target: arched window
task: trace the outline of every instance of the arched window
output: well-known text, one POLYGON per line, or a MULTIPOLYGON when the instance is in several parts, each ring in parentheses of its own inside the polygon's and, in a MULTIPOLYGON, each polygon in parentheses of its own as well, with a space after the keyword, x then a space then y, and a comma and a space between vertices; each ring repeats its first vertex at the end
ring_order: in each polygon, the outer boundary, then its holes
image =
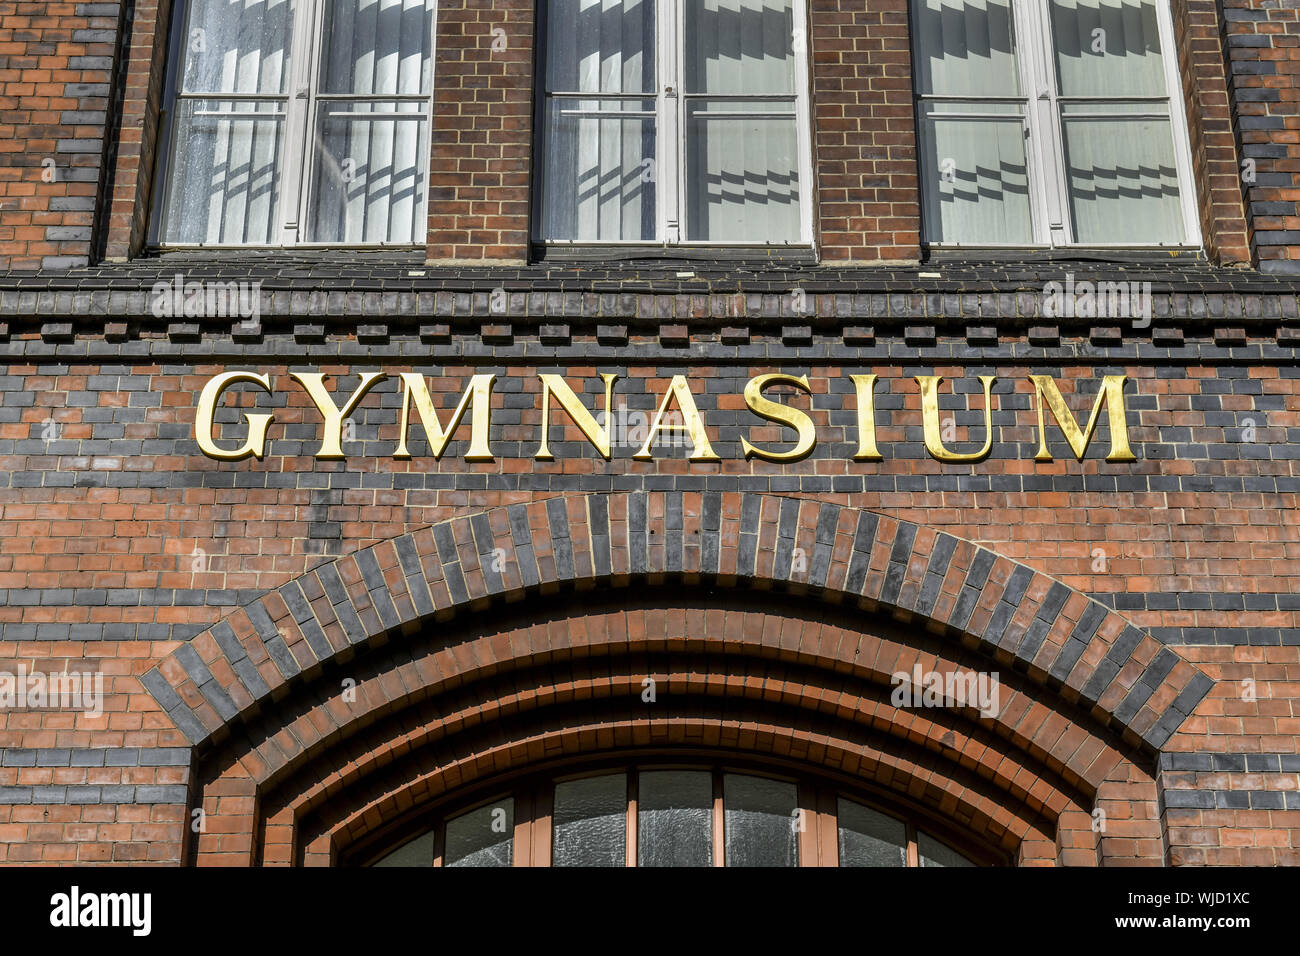
POLYGON ((829 780, 729 764, 637 763, 583 771, 536 774, 490 794, 447 804, 404 824, 352 854, 351 862, 382 866, 745 866, 821 865, 888 867, 957 867, 1005 863, 996 852, 980 846, 939 821, 923 818, 829 780))

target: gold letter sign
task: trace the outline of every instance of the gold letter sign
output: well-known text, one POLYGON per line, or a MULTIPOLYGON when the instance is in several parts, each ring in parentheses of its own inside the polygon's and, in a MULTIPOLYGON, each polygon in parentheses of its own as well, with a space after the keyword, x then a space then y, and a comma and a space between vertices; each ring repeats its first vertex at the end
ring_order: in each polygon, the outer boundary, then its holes
POLYGON ((949 451, 943 444, 937 392, 943 376, 915 376, 921 388, 921 398, 923 421, 923 435, 926 447, 931 456, 942 462, 965 463, 979 462, 986 458, 991 450, 993 435, 991 401, 990 393, 992 384, 996 380, 994 376, 978 376, 984 391, 984 411, 985 443, 979 451, 972 453, 958 453, 949 451))
MULTIPOLYGON (((407 441, 413 404, 432 456, 441 459, 466 414, 472 408, 470 441, 463 457, 466 462, 494 462, 490 446, 494 374, 480 373, 470 377, 444 428, 429 385, 445 386, 447 379, 427 378, 421 372, 398 373, 401 384, 400 429, 393 459, 406 460, 412 457, 407 441)), ((1050 411, 1076 458, 1082 462, 1106 407, 1111 446, 1107 462, 1136 462, 1129 443, 1123 375, 1104 375, 1085 429, 1080 425, 1051 375, 1028 375, 1033 387, 1039 441, 1034 461, 1051 462, 1044 410, 1050 411)), ((537 373, 536 392, 513 378, 509 385, 535 398, 541 425, 540 443, 533 458, 547 463, 556 459, 549 442, 553 400, 601 457, 609 462, 615 432, 613 394, 621 373, 600 373, 605 398, 602 422, 596 397, 589 409, 582 392, 575 392, 562 373, 537 373)), ((818 427, 810 412, 764 396, 765 389, 780 386, 796 389, 813 399, 809 376, 766 371, 750 378, 743 390, 744 406, 756 417, 793 430, 796 436, 772 439, 791 446, 756 445, 743 436, 737 441, 744 458, 791 464, 811 456, 818 442, 818 427)), ((271 376, 247 371, 227 371, 210 378, 200 393, 195 420, 195 439, 204 456, 221 461, 238 461, 251 456, 264 457, 272 414, 246 412, 247 439, 235 450, 218 447, 215 419, 224 392, 236 384, 253 384, 272 394, 271 376)), ((640 448, 630 457, 637 461, 655 461, 655 444, 674 434, 690 441, 689 461, 715 463, 723 460, 713 450, 687 374, 672 375, 640 448)), ((943 463, 972 464, 986 460, 994 445, 992 394, 995 375, 979 375, 984 401, 984 441, 978 452, 952 452, 944 442, 956 440, 940 419, 939 392, 944 376, 918 374, 923 441, 930 456, 943 463)), ((321 372, 288 372, 289 377, 301 384, 321 415, 321 445, 315 456, 319 460, 344 459, 343 436, 344 423, 374 386, 388 378, 383 371, 366 371, 341 406, 336 404, 321 372)), ((877 446, 875 389, 878 374, 847 374, 856 397, 856 449, 853 462, 880 462, 884 457, 877 446)), ((837 439, 853 436, 853 417, 839 425, 833 412, 828 426, 837 439)), ((720 410, 738 407, 734 396, 710 396, 720 410)), ((890 409, 906 408, 901 395, 894 394, 890 409)), ((903 428, 894 411, 889 418, 890 428, 903 428)))
POLYGON ((794 428, 798 437, 795 447, 788 451, 780 452, 763 449, 753 445, 746 439, 742 438, 742 449, 747 459, 755 456, 772 462, 795 462, 807 456, 813 449, 816 439, 815 427, 811 418, 801 410, 785 406, 763 397, 762 390, 770 385, 792 385, 807 393, 811 392, 807 376, 798 377, 780 374, 764 374, 752 378, 745 387, 744 396, 747 406, 761 417, 794 428))
POLYGON ((1129 448, 1125 402, 1123 390, 1126 375, 1108 375, 1104 378, 1085 431, 1081 432, 1077 421, 1065 403, 1052 377, 1045 375, 1030 375, 1035 390, 1038 426, 1040 441, 1035 461, 1052 461, 1052 456, 1047 445, 1043 406, 1047 405, 1060 427, 1077 459, 1082 461, 1098 421, 1102 403, 1107 407, 1111 446, 1107 461, 1131 462, 1137 460, 1129 448))
POLYGON ((249 372, 233 371, 219 374, 206 383, 200 395, 195 424, 196 439, 202 452, 208 457, 223 461, 239 461, 251 455, 260 458, 264 457, 266 433, 273 416, 269 414, 247 414, 248 426, 248 438, 241 447, 228 451, 217 447, 214 442, 213 429, 216 405, 225 390, 231 385, 239 383, 254 383, 269 393, 271 389, 269 376, 249 372))

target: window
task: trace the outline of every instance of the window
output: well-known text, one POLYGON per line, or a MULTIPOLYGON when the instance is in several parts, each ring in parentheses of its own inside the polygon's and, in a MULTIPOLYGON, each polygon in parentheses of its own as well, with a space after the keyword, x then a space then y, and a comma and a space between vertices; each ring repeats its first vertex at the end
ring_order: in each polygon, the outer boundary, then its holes
POLYGON ((851 867, 963 867, 998 859, 998 854, 976 849, 973 855, 956 848, 962 842, 938 837, 929 823, 922 829, 904 815, 844 795, 831 783, 721 766, 610 767, 578 776, 542 774, 523 780, 508 794, 439 812, 432 821, 406 821, 400 839, 385 838, 387 848, 369 847, 361 853, 378 867, 539 865, 603 867, 790 867, 815 864, 851 867))
POLYGON ((733 245, 811 245, 810 160, 804 0, 548 0, 543 4, 539 106, 540 160, 536 239, 550 243, 637 243, 733 245))
POLYGON ((255 246, 422 243, 425 237, 435 0, 193 0, 178 4, 180 26, 174 43, 169 155, 160 223, 155 224, 155 241, 166 246, 255 246))
POLYGON ((925 240, 932 245, 1101 246, 1196 246, 1199 237, 1168 2, 1161 0, 911 0, 925 240))

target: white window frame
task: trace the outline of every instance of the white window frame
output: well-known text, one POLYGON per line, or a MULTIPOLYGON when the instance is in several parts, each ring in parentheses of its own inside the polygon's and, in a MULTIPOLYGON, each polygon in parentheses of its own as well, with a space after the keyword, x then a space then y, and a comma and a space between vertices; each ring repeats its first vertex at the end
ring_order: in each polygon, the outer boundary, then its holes
MULTIPOLYGON (((1199 208, 1169 0, 1155 0, 1166 89, 1165 96, 1064 97, 1059 93, 1048 0, 1010 0, 1014 41, 1021 92, 1019 96, 961 96, 915 93, 917 141, 927 136, 922 109, 925 102, 1015 103, 1022 104, 1032 235, 1032 243, 924 241, 932 249, 1012 248, 1075 249, 1197 250, 1201 248, 1199 208), (1090 99, 1167 103, 1185 238, 1179 243, 1074 242, 1061 127, 1061 101, 1086 101, 1090 99)), ((970 120, 981 118, 979 113, 930 113, 930 117, 970 120)), ((1124 113, 1125 118, 1167 118, 1163 113, 1124 113)), ((921 39, 914 31, 913 58, 916 63, 922 53, 921 39)), ((927 180, 938 171, 922 169, 922 189, 936 188, 927 180)))
POLYGON ((341 241, 337 242, 299 241, 299 235, 305 231, 312 186, 312 159, 309 133, 316 128, 320 102, 355 100, 428 101, 424 111, 392 115, 423 118, 427 124, 429 146, 424 157, 424 187, 418 221, 428 223, 434 103, 436 87, 438 2, 432 4, 430 51, 430 85, 428 93, 377 96, 366 94, 320 94, 318 68, 322 61, 324 7, 329 0, 294 0, 294 26, 291 34, 290 75, 286 92, 275 94, 183 93, 185 62, 193 3, 185 0, 184 18, 169 66, 175 78, 166 121, 165 162, 160 167, 161 202, 157 204, 150 230, 150 244, 161 249, 311 249, 368 248, 423 249, 426 241, 397 242, 341 241), (160 240, 164 221, 171 215, 171 167, 175 160, 176 123, 180 112, 177 106, 184 99, 239 101, 282 100, 285 104, 281 184, 274 214, 272 239, 265 243, 165 243, 160 240))
MULTIPOLYGON (((792 0, 793 22, 791 48, 795 58, 796 81, 794 95, 800 205, 800 238, 796 241, 686 240, 686 219, 686 109, 691 98, 758 101, 791 99, 789 94, 685 94, 683 87, 685 54, 684 0, 647 0, 655 5, 656 84, 655 94, 546 92, 545 87, 545 49, 538 47, 537 120, 541 138, 551 134, 544 126, 544 99, 549 96, 568 98, 655 101, 656 227, 658 238, 650 240, 598 239, 546 239, 536 234, 542 224, 542 191, 546 189, 545 167, 538 162, 539 184, 533 204, 534 243, 549 248, 603 246, 626 247, 809 249, 814 247, 813 216, 815 184, 813 179, 808 54, 807 0, 792 0)), ((545 30, 554 29, 547 4, 545 30)), ((618 114, 626 116, 643 115, 631 111, 618 114)))

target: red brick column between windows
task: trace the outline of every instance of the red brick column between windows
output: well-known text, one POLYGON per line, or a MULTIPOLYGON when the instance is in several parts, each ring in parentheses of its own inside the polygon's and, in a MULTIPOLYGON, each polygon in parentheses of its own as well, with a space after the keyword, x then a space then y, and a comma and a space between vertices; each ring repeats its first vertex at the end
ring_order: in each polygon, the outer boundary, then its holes
POLYGON ((1192 168, 1204 245, 1208 256, 1223 265, 1250 265, 1251 260, 1236 140, 1234 135, 1219 18, 1216 0, 1175 0, 1171 8, 1192 157, 1192 168))
POLYGON ((118 2, 0 2, 0 270, 64 269, 86 264, 92 253, 92 229, 104 155, 116 45, 122 5, 118 2))
POLYGON ((1252 233, 1251 243, 1261 271, 1300 274, 1300 159, 1300 9, 1294 3, 1271 0, 1222 0, 1223 28, 1229 53, 1234 117, 1241 141, 1252 233))
POLYGON ((137 0, 132 17, 122 104, 116 154, 108 193, 102 201, 110 203, 105 223, 104 256, 108 261, 124 261, 139 254, 147 236, 149 205, 157 148, 161 135, 160 118, 172 0, 137 0))
POLYGON ((920 259, 920 211, 907 0, 874 0, 870 4, 845 0, 811 0, 809 13, 811 36, 811 109, 813 124, 813 163, 817 194, 817 239, 822 260, 830 264, 906 263, 920 259))
POLYGON ((529 193, 534 75, 534 0, 440 0, 437 19, 427 259, 432 263, 522 264, 529 257, 529 193))

